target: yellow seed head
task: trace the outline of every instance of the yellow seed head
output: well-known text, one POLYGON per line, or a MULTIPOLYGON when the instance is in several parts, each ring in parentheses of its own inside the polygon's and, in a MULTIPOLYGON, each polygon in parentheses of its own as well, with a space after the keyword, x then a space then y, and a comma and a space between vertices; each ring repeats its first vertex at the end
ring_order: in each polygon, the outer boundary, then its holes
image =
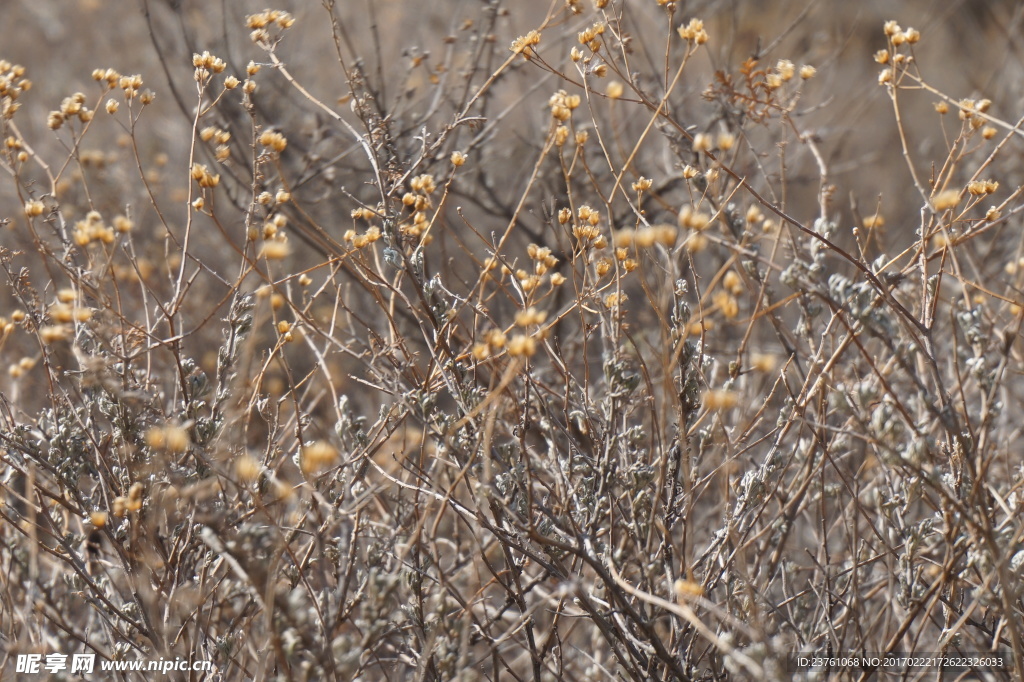
POLYGON ((641 175, 636 182, 632 183, 633 190, 639 192, 643 192, 652 188, 653 182, 652 180, 641 175))
POLYGON ((517 37, 511 44, 510 49, 514 54, 521 54, 528 60, 534 53, 533 49, 541 40, 541 35, 537 30, 532 30, 525 35, 517 37))
POLYGON ((677 579, 673 585, 673 590, 676 596, 677 600, 681 603, 704 595, 704 590, 701 585, 692 581, 683 579, 677 579))
POLYGON ((269 241, 265 241, 260 251, 260 255, 268 260, 280 260, 286 258, 290 253, 290 247, 287 241, 280 238, 269 241))
POLYGON ((968 191, 971 195, 978 196, 994 193, 998 189, 999 183, 991 180, 976 180, 978 181, 973 181, 968 184, 968 191))
POLYGON ((866 216, 863 220, 863 227, 867 229, 880 228, 885 225, 885 220, 883 215, 879 213, 872 214, 874 215, 866 216))
POLYGON ((739 395, 736 391, 721 389, 714 389, 707 392, 704 398, 704 406, 710 410, 716 410, 729 409, 736 406, 739 401, 739 395))
POLYGON ((718 308, 726 319, 734 319, 737 315, 739 310, 738 303, 734 296, 726 291, 717 291, 713 297, 713 302, 718 308))
POLYGON ((258 139, 262 146, 271 148, 278 153, 282 152, 287 146, 287 140, 281 133, 274 131, 264 131, 258 139))
POLYGON ((950 189, 939 193, 932 198, 932 206, 937 211, 942 211, 953 208, 960 202, 960 193, 958 190, 950 189))
POLYGON ((235 461, 235 472, 240 481, 246 483, 250 483, 258 479, 262 468, 258 460, 248 455, 242 455, 235 461))
POLYGON ((624 292, 612 292, 605 297, 604 302, 605 307, 611 309, 617 308, 629 298, 624 292))
POLYGON ((499 330, 495 329, 489 331, 485 334, 484 339, 490 349, 498 351, 505 347, 507 339, 505 334, 499 330))
POLYGON ((188 449, 190 442, 188 432, 182 427, 175 424, 149 428, 145 435, 145 442, 150 448, 174 454, 184 453, 188 449))
POLYGON ((508 344, 508 355, 515 357, 529 357, 535 354, 537 345, 535 338, 522 334, 518 334, 511 339, 508 344))
POLYGON ((793 62, 787 59, 782 59, 777 62, 777 64, 775 68, 776 72, 783 81, 788 81, 792 79, 796 72, 795 66, 793 62))
POLYGON ((708 244, 708 238, 699 233, 691 233, 682 244, 689 253, 694 254, 704 250, 708 244))
POLYGON ((752 353, 750 359, 752 367, 757 371, 764 373, 772 372, 778 364, 778 357, 772 354, 766 353, 752 353))
POLYGON ((339 458, 339 454, 336 448, 325 441, 316 441, 301 448, 300 455, 300 465, 303 472, 307 476, 315 474, 334 465, 339 458))
POLYGON ((516 325, 524 328, 529 326, 542 324, 547 319, 547 312, 543 311, 538 311, 535 307, 531 307, 517 312, 515 320, 516 325))
POLYGON ((735 270, 728 270, 724 276, 722 283, 724 288, 734 295, 740 295, 744 289, 743 284, 741 279, 735 270))
POLYGON ((57 323, 70 323, 74 318, 71 306, 64 303, 56 303, 51 305, 48 310, 50 318, 57 323))
POLYGON ((113 219, 113 226, 115 230, 121 233, 127 233, 133 229, 133 224, 131 220, 125 216, 119 215, 113 219))
POLYGON ((42 214, 45 209, 43 202, 36 200, 31 200, 27 202, 26 201, 24 209, 25 213, 28 217, 36 217, 42 214))
POLYGON ((696 45, 701 45, 707 42, 708 36, 704 28, 703 22, 695 18, 690 20, 688 24, 679 27, 677 31, 681 38, 696 45))

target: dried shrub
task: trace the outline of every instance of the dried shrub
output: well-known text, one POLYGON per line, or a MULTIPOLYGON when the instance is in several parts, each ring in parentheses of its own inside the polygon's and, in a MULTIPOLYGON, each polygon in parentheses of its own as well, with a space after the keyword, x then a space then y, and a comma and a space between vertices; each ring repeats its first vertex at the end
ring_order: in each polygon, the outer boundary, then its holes
POLYGON ((293 12, 193 9, 143 1, 143 14, 120 20, 150 46, 131 75, 105 65, 32 89, 33 66, 0 61, 2 343, 9 366, 0 397, 0 671, 25 652, 93 652, 103 659, 212 661, 215 670, 190 679, 371 680, 791 679, 797 653, 994 652, 1022 661, 1020 391, 1017 385, 1024 245, 1019 236, 1021 122, 1006 119, 1017 94, 999 77, 986 93, 928 76, 931 32, 878 21, 846 43, 814 38, 831 24, 828 8, 786 14, 786 24, 706 6, 702 21, 674 1, 459 4, 457 17, 427 3, 369 2, 365 12, 331 0, 293 12))

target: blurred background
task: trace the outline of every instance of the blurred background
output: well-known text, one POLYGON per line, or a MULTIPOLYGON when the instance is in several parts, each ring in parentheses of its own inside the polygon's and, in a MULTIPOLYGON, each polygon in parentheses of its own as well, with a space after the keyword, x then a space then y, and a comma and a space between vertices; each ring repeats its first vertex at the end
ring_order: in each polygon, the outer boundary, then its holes
MULTIPOLYGON (((848 211, 852 199, 870 215, 878 202, 893 226, 917 213, 900 198, 907 176, 888 98, 875 79, 880 68, 871 56, 884 46, 883 21, 891 19, 920 30, 924 39, 914 48, 922 73, 931 84, 956 98, 991 98, 994 115, 1012 121, 1021 110, 1022 4, 1008 0, 929 0, 842 2, 837 0, 676 2, 677 22, 696 16, 707 22, 712 39, 686 79, 678 95, 698 128, 717 117, 713 106, 699 97, 714 70, 734 72, 746 58, 757 54, 766 65, 783 58, 816 66, 819 75, 807 86, 795 119, 802 133, 820 136, 833 182, 837 185, 836 210, 848 211)), ((68 94, 94 86, 89 75, 94 68, 113 68, 125 74, 140 73, 159 98, 139 123, 151 152, 168 154, 168 169, 182 169, 188 149, 178 142, 190 127, 195 88, 191 80, 191 53, 208 50, 228 61, 230 71, 241 72, 249 60, 263 57, 248 39, 243 16, 263 8, 265 1, 133 0, 8 0, 0 11, 0 57, 25 65, 35 87, 22 104, 34 113, 21 119, 24 135, 42 145, 47 137, 45 113, 68 94)), ((479 24, 488 3, 475 0, 345 0, 336 9, 371 74, 381 74, 387 100, 413 97, 430 75, 430 66, 444 63, 446 53, 464 47, 456 39, 465 34, 466 21, 479 24)), ((339 77, 329 23, 320 2, 281 1, 278 8, 294 13, 298 27, 281 43, 280 54, 299 81, 328 103, 346 96, 346 85, 339 77)), ((264 83, 275 92, 258 103, 275 125, 313 135, 321 123, 314 108, 272 79, 264 83)), ((534 69, 519 69, 521 78, 501 90, 507 102, 520 94, 519 87, 549 79, 501 132, 529 139, 544 122, 544 102, 557 82, 534 69)), ((942 121, 931 109, 934 96, 906 96, 909 142, 919 159, 941 163, 945 150, 926 147, 942 121)), ((540 24, 557 1, 521 0, 502 7, 490 33, 502 45, 540 24)), ((664 18, 655 0, 638 0, 624 5, 660 42, 664 18)), ((117 131, 108 126, 90 135, 92 146, 115 141, 117 131)), ((566 65, 569 43, 556 60, 547 42, 543 52, 553 64, 566 65)), ((569 36, 589 23, 589 11, 564 30, 569 36)), ((639 57, 645 45, 660 55, 640 31, 634 37, 639 57)), ((514 166, 502 171, 513 179, 524 170, 514 166)), ((808 198, 796 191, 789 199, 799 204, 808 198)), ((798 174, 810 169, 798 166, 789 171, 798 174)))

